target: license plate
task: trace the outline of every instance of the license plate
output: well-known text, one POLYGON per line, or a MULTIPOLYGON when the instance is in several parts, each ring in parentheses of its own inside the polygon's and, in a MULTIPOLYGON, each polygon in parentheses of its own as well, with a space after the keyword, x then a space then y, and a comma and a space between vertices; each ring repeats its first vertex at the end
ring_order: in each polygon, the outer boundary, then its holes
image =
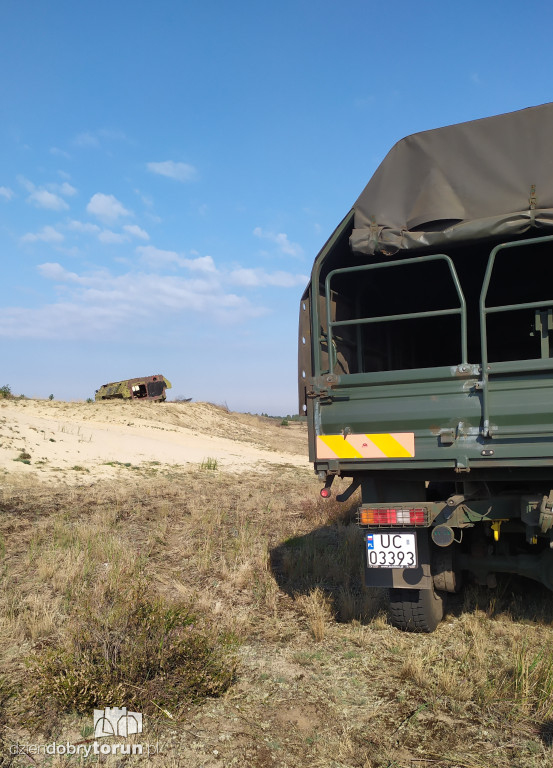
POLYGON ((368 533, 366 537, 367 549, 367 564, 369 568, 416 568, 418 564, 415 533, 368 533))

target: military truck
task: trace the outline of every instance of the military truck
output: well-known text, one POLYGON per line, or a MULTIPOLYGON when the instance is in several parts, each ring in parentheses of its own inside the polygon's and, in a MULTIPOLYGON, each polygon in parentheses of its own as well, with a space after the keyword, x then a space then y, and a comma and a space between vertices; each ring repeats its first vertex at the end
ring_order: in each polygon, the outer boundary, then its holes
POLYGON ((300 308, 299 370, 300 410, 308 415, 310 461, 324 484, 320 495, 329 497, 335 476, 352 479, 347 490, 337 498, 344 501, 360 488, 359 524, 364 530, 365 584, 388 589, 391 623, 402 629, 433 632, 443 615, 446 595, 459 590, 463 576, 493 588, 497 573, 519 574, 553 587, 553 103, 412 135, 395 144, 355 203, 318 254, 300 308))
POLYGON ((129 379, 117 382, 114 382, 103 385, 95 392, 95 401, 118 399, 131 400, 136 399, 143 399, 157 401, 166 401, 166 389, 171 388, 171 384, 166 378, 158 374, 146 377, 129 379))

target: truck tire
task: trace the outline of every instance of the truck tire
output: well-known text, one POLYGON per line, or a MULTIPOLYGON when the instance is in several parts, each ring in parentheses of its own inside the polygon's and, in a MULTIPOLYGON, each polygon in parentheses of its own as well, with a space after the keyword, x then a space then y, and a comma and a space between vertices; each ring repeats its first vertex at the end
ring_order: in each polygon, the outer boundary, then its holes
POLYGON ((389 590, 390 619, 393 626, 406 631, 430 633, 434 631, 442 619, 444 612, 444 596, 432 588, 428 589, 406 589, 396 588, 389 590))

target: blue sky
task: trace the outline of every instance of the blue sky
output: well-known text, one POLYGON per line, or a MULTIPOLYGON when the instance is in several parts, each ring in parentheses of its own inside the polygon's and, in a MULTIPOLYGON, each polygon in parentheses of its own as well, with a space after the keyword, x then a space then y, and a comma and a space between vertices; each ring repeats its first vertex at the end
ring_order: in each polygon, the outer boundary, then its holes
POLYGON ((173 382, 172 394, 227 404, 233 410, 284 414, 296 411, 297 318, 299 301, 314 258, 393 144, 409 133, 553 101, 552 5, 531 13, 515 2, 375 2, 315 0, 246 1, 100 0, 93 2, 0 0, 0 252, 1 263, 0 383, 28 396, 74 399, 90 397, 103 382, 160 372, 173 382))

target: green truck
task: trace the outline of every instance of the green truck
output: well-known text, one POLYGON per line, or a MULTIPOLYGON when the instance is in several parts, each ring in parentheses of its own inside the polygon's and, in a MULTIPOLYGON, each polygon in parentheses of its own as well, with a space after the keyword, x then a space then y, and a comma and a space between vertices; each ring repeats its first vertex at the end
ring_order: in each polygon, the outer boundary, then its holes
POLYGON ((446 594, 458 591, 464 576, 493 588, 497 573, 519 574, 553 587, 553 103, 524 110, 419 133, 399 141, 385 158, 352 208, 318 254, 300 308, 299 369, 300 410, 308 416, 310 460, 324 484, 320 495, 329 497, 335 476, 350 478, 349 488, 338 497, 343 502, 360 488, 359 524, 365 531, 365 584, 388 589, 391 620, 399 629, 432 632, 443 617, 446 594))

